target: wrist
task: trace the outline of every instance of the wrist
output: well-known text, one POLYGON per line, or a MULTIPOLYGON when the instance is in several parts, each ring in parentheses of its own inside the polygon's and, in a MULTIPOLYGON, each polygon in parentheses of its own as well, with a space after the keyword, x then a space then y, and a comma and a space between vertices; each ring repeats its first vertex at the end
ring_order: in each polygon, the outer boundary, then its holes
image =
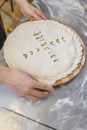
POLYGON ((0 69, 0 83, 5 83, 6 81, 5 82, 6 78, 6 77, 9 71, 9 69, 10 68, 1 66, 0 69))
POLYGON ((14 1, 21 9, 25 4, 29 4, 27 0, 14 0, 14 1))

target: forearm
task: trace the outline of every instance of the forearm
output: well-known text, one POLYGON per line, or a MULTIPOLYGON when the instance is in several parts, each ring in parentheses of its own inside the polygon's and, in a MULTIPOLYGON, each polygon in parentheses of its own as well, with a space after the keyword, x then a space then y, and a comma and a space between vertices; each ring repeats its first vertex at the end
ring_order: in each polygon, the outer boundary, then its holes
POLYGON ((9 71, 7 67, 0 66, 0 83, 5 83, 6 76, 8 72, 9 71))
POLYGON ((12 0, 20 7, 24 6, 25 4, 29 4, 27 0, 12 0))

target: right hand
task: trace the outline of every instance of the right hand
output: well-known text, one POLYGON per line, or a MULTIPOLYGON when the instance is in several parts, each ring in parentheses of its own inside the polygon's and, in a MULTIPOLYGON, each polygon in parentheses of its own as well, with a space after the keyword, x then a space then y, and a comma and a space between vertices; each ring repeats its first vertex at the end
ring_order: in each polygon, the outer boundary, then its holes
POLYGON ((44 97, 48 96, 49 92, 52 92, 54 89, 52 87, 42 83, 33 78, 28 74, 27 73, 15 70, 16 69, 5 68, 4 70, 5 76, 3 73, 4 78, 3 76, 3 83, 5 83, 9 85, 12 90, 16 92, 16 94, 22 97, 31 99, 31 100, 35 101, 39 100, 44 97), (40 90, 44 90, 45 91, 40 91, 40 90))

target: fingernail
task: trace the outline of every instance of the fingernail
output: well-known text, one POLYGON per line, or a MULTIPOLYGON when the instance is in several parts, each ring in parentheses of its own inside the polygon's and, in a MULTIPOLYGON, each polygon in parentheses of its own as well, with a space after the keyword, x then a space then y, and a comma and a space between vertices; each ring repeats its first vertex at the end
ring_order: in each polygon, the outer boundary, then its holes
POLYGON ((44 94, 48 95, 48 92, 44 92, 44 94))
POLYGON ((53 93, 54 89, 52 86, 52 91, 53 93))
POLYGON ((54 90, 54 89, 51 85, 50 87, 50 91, 53 92, 54 90))

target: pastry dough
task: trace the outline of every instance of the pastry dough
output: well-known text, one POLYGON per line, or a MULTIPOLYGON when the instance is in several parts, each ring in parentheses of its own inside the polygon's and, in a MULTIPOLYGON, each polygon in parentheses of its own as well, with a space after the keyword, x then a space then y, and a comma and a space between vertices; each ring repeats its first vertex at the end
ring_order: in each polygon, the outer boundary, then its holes
POLYGON ((62 24, 55 21, 49 20, 43 20, 39 21, 27 22, 20 25, 9 35, 5 43, 4 48, 4 53, 5 59, 9 67, 24 71, 30 74, 40 81, 47 84, 52 85, 57 81, 55 80, 59 80, 66 77, 70 74, 77 68, 79 63, 81 62, 82 54, 82 47, 81 42, 75 32, 70 28, 62 24))

